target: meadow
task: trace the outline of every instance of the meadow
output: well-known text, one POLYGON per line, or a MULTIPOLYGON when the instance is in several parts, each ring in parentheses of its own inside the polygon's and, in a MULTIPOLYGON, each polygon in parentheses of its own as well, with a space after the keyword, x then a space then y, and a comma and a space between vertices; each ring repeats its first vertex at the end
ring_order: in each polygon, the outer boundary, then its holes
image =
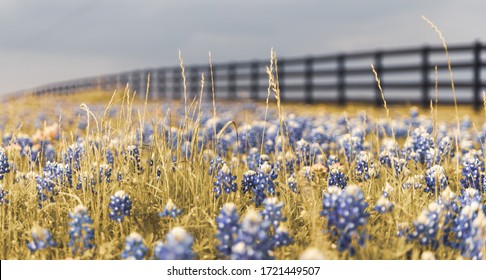
POLYGON ((144 94, 132 92, 128 86, 113 93, 96 91, 66 96, 23 97, 4 102, 0 118, 0 127, 3 137, 0 152, 0 259, 427 259, 482 259, 486 250, 486 210, 484 193, 486 189, 484 142, 486 135, 485 114, 465 107, 454 108, 431 102, 431 108, 399 107, 372 108, 358 104, 346 106, 285 104, 279 101, 278 81, 270 71, 268 101, 259 103, 242 100, 237 102, 215 100, 203 102, 202 90, 194 99, 180 101, 146 100, 144 94))

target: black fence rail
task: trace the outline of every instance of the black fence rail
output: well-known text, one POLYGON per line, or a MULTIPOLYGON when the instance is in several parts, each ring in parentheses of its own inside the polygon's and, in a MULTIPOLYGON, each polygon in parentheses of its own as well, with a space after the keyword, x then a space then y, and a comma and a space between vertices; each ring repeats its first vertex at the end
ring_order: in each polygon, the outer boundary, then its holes
MULTIPOLYGON (((349 102, 366 102, 382 105, 382 98, 370 65, 373 64, 380 78, 387 102, 418 103, 428 107, 430 102, 436 98, 441 102, 453 102, 453 96, 447 60, 442 46, 423 46, 409 48, 350 53, 287 59, 278 58, 278 75, 282 100, 308 103, 333 102, 343 105, 349 102)), ((148 88, 150 98, 167 98, 182 99, 184 86, 181 68, 177 67, 146 69, 57 83, 36 88, 23 92, 35 95, 56 94, 70 94, 91 89, 113 90, 125 88, 127 84, 139 94, 145 96, 148 83, 147 78, 150 72, 150 84, 148 88)), ((239 100, 249 99, 260 100, 267 98, 268 78, 266 72, 268 60, 213 64, 214 87, 216 98, 239 100)), ((486 47, 480 41, 471 44, 455 45, 448 48, 451 61, 457 98, 458 103, 470 103, 477 109, 483 106, 482 93, 486 88, 486 62, 484 58, 486 47)), ((190 98, 201 92, 201 76, 204 72, 205 80, 204 96, 208 99, 212 98, 209 65, 185 65, 186 91, 190 98)))

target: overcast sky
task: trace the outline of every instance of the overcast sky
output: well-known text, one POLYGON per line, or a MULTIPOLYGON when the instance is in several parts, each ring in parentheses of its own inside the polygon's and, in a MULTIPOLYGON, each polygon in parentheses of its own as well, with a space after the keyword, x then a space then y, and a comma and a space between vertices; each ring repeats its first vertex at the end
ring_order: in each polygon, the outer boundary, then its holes
POLYGON ((63 80, 157 66, 173 66, 178 64, 178 50, 182 51, 185 64, 204 63, 208 60, 207 54, 210 50, 215 62, 268 58, 271 46, 275 49, 280 57, 335 53, 341 51, 370 50, 381 48, 439 44, 439 38, 421 18, 424 14, 439 26, 449 44, 471 42, 478 39, 486 43, 486 0, 449 1, 445 0, 419 1, 340 0, 332 1, 304 0, 247 0, 241 1, 219 0, 210 1, 196 0, 42 0, 0 0, 0 94, 63 80))

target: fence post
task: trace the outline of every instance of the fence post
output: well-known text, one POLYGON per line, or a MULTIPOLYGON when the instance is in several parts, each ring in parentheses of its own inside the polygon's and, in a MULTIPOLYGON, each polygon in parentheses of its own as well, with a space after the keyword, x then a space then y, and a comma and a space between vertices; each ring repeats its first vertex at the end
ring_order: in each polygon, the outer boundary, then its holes
MULTIPOLYGON (((378 77, 380 80, 380 85, 382 90, 384 90, 383 73, 383 67, 382 63, 383 57, 383 52, 381 51, 377 51, 374 56, 374 67, 378 77)), ((376 83, 375 88, 375 106, 380 107, 378 106, 383 106, 383 100, 381 94, 380 88, 378 87, 378 83, 376 83)))
POLYGON ((475 110, 478 111, 481 107, 480 95, 481 87, 481 79, 480 75, 481 67, 481 43, 480 41, 476 41, 474 45, 474 49, 473 50, 474 54, 473 83, 473 105, 475 110))
POLYGON ((305 95, 304 99, 306 104, 310 104, 313 103, 313 62, 314 62, 312 57, 309 57, 305 59, 304 79, 305 77, 304 91, 305 95))
POLYGON ((256 100, 258 100, 259 96, 259 63, 256 61, 251 63, 250 70, 250 95, 251 99, 256 100))
POLYGON ((186 69, 188 69, 190 73, 189 86, 189 91, 188 95, 191 99, 199 95, 199 81, 198 68, 196 67, 186 67, 186 69))
POLYGON ((278 82, 280 95, 280 99, 282 102, 285 98, 284 90, 285 86, 285 62, 282 60, 278 62, 278 74, 277 72, 278 78, 278 82))
POLYGON ((158 69, 156 73, 157 77, 156 76, 157 82, 157 88, 156 97, 165 98, 167 98, 166 78, 166 73, 165 69, 158 69))
POLYGON ((429 76, 430 68, 429 58, 430 50, 429 46, 425 46, 422 48, 421 55, 421 63, 422 61, 421 74, 422 78, 421 79, 422 103, 422 105, 425 109, 429 104, 430 100, 429 96, 430 84, 429 76))
POLYGON ((236 87, 236 66, 233 62, 232 64, 228 65, 227 72, 227 79, 228 95, 229 99, 234 100, 236 100, 237 96, 236 87))
POLYGON ((342 106, 346 104, 346 97, 345 76, 346 71, 345 66, 345 54, 341 54, 336 57, 337 61, 337 86, 338 100, 338 104, 342 106))

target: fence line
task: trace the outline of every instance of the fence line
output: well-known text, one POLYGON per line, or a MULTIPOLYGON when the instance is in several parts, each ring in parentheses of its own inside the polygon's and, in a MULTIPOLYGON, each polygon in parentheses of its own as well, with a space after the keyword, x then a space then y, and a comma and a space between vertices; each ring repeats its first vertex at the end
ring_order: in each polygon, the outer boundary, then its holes
MULTIPOLYGON (((431 93, 437 84, 441 92, 450 87, 451 83, 448 74, 448 66, 442 46, 422 46, 409 48, 348 53, 319 56, 310 56, 298 58, 279 58, 278 63, 281 96, 283 100, 309 103, 324 102, 335 102, 341 105, 355 101, 362 101, 381 105, 382 99, 370 67, 373 64, 381 80, 381 84, 387 98, 392 102, 401 102, 420 103, 426 107, 434 97, 431 93), (402 61, 397 63, 392 61, 397 59, 402 61), (402 91, 399 95, 393 93, 402 91)), ((71 94, 81 91, 92 89, 112 90, 116 88, 125 88, 126 84, 139 93, 146 93, 147 75, 151 75, 149 91, 150 98, 181 98, 183 89, 181 70, 179 66, 151 69, 146 69, 56 83, 9 95, 14 96, 24 93, 36 95, 55 94, 71 94)), ((265 71, 268 61, 264 60, 213 64, 213 70, 216 98, 261 100, 267 97, 268 78, 265 71)), ((459 102, 472 104, 478 110, 482 105, 481 93, 486 87, 486 61, 482 59, 486 50, 486 46, 478 41, 471 44, 454 45, 448 48, 452 61, 452 68, 456 79, 454 80, 459 102)), ((186 84, 189 96, 192 97, 200 92, 200 80, 202 72, 209 82, 209 65, 189 65, 184 68, 187 79, 186 84)), ((450 102, 452 97, 449 91, 447 96, 438 98, 450 102)), ((211 86, 206 86, 206 96, 210 99, 211 86)))

